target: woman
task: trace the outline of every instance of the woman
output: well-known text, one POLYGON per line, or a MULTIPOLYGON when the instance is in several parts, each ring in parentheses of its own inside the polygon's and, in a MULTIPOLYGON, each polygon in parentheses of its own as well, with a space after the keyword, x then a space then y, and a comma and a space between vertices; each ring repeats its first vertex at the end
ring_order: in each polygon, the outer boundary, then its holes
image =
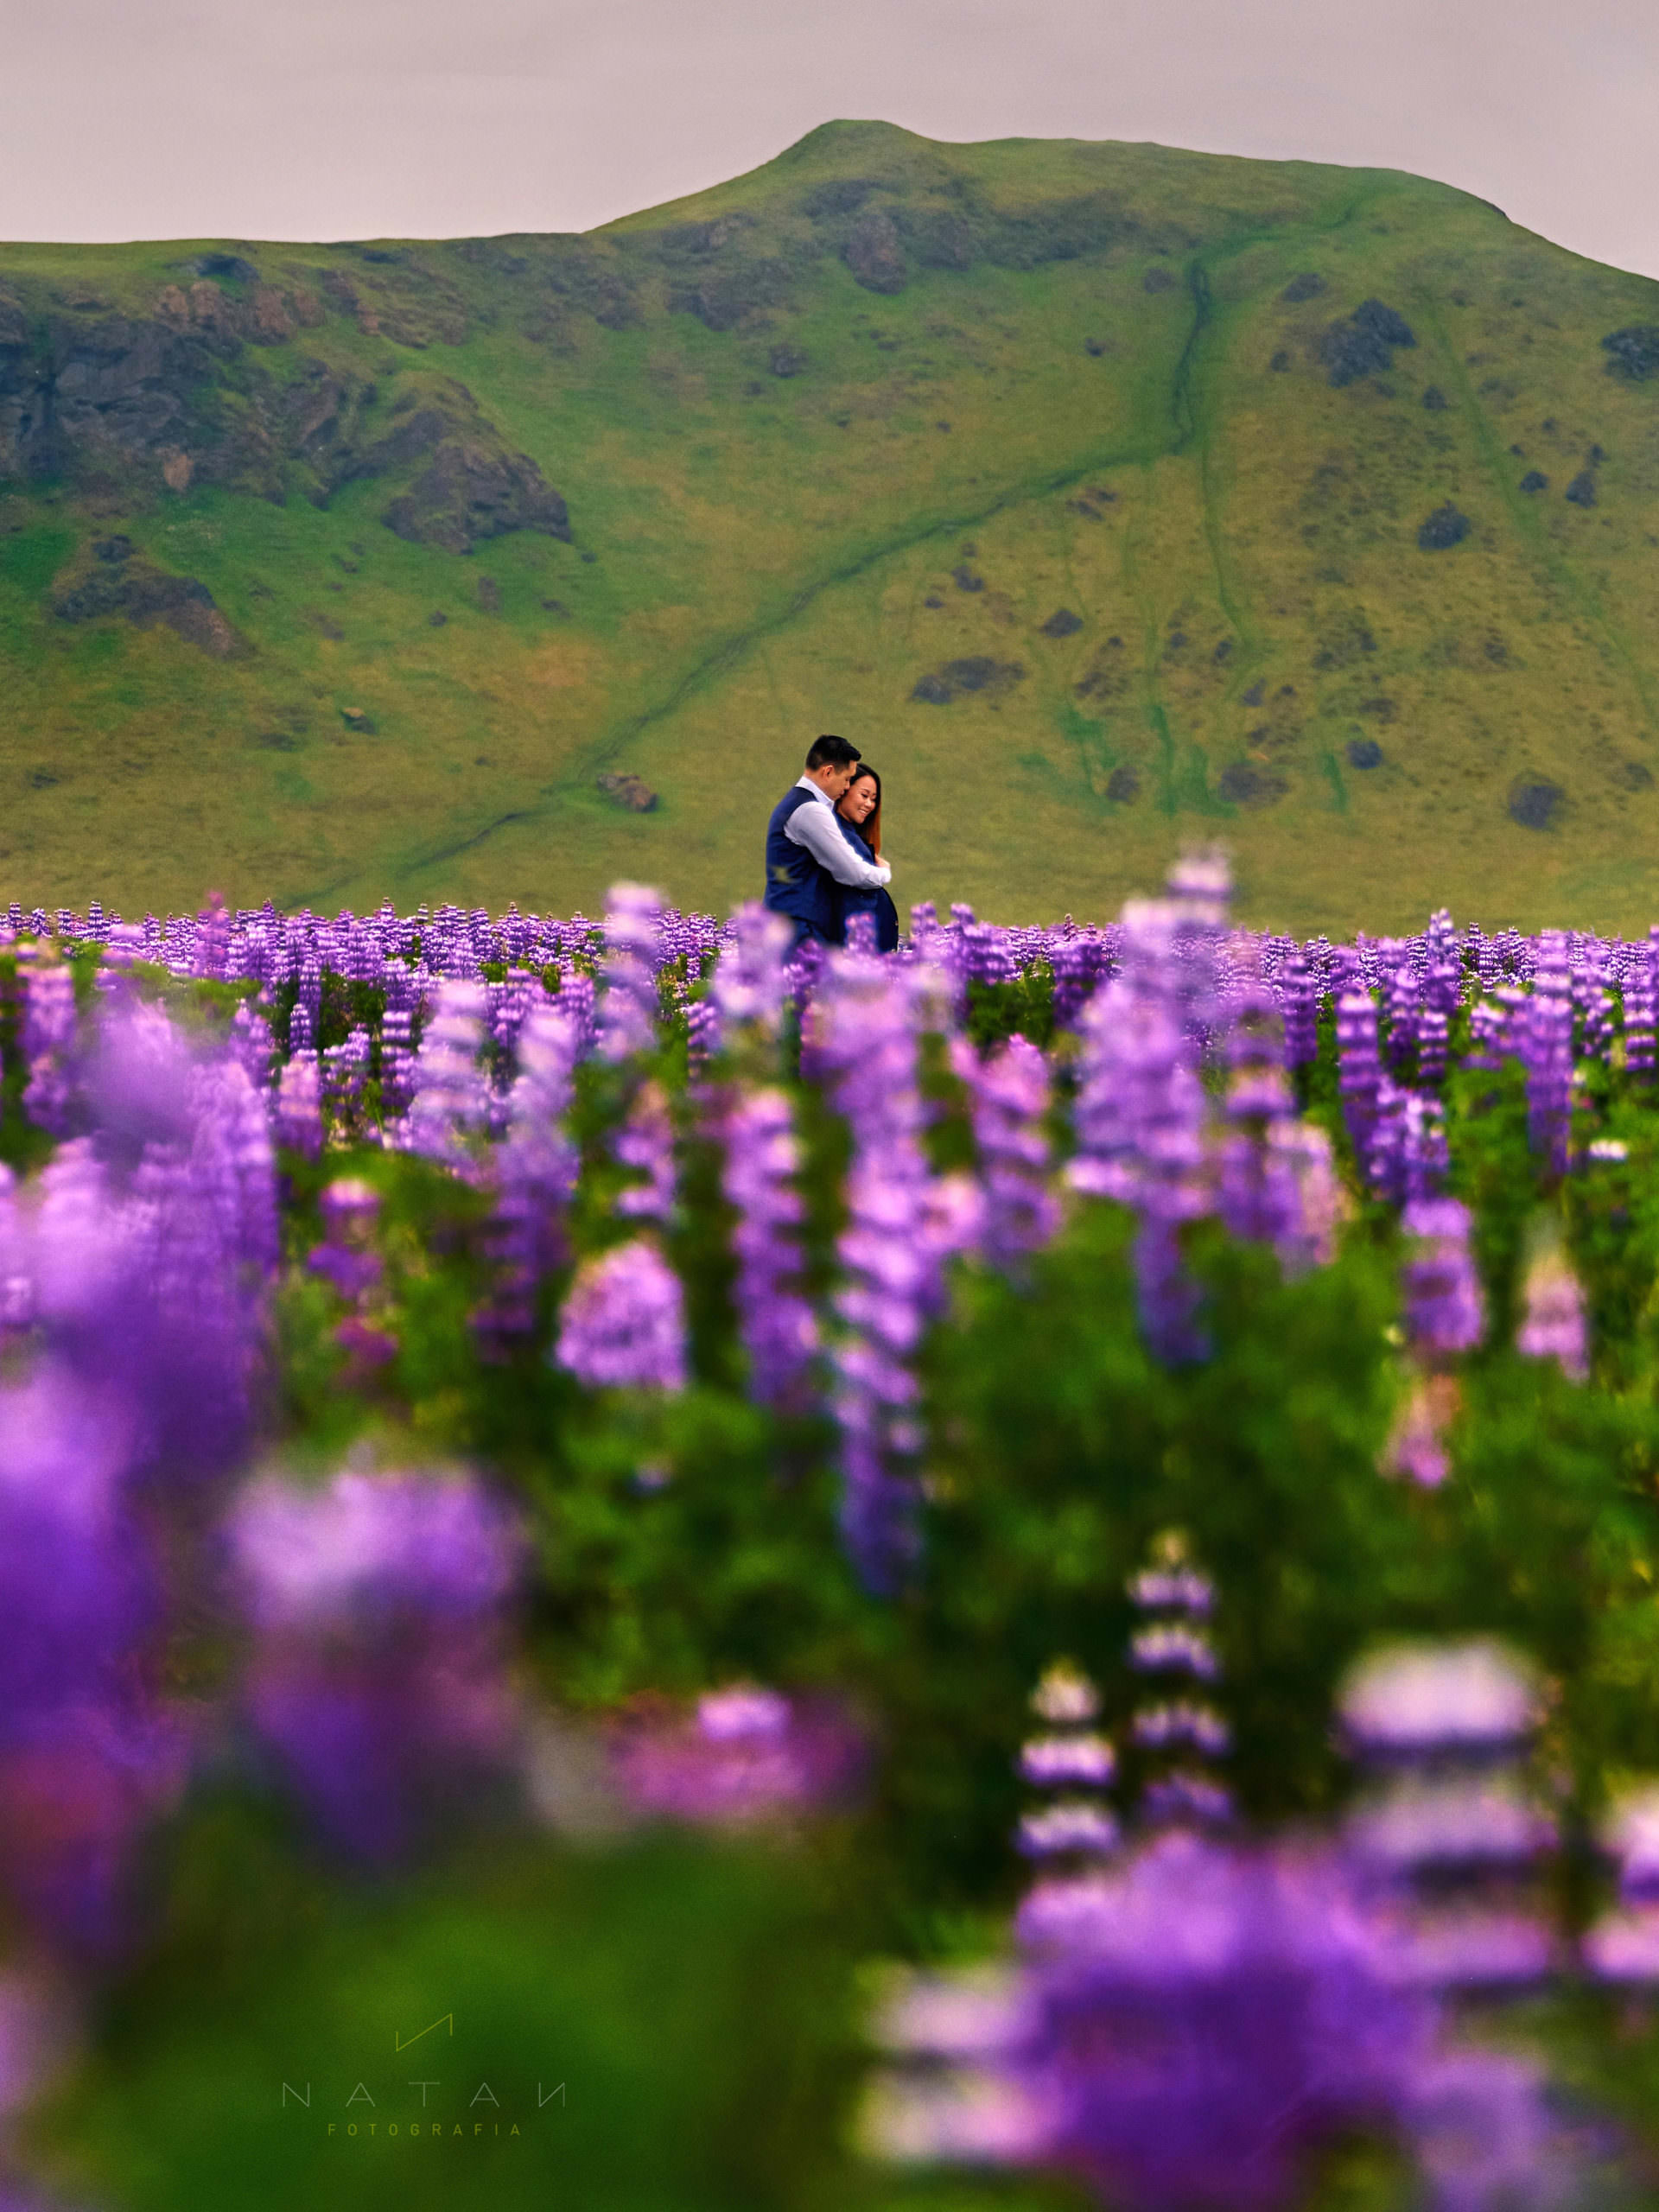
MULTIPOLYGON (((881 786, 879 774, 866 762, 859 762, 852 781, 836 808, 838 828, 855 853, 867 861, 879 861, 881 856, 881 786)), ((887 890, 879 887, 866 888, 836 884, 842 943, 848 942, 851 920, 858 913, 871 915, 878 951, 895 950, 899 938, 896 910, 887 890)))

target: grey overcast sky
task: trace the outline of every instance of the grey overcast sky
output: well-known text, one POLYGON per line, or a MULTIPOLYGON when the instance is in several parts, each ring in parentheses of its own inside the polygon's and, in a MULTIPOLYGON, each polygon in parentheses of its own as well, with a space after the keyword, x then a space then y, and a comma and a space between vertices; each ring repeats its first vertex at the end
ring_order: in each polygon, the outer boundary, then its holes
POLYGON ((583 229, 742 172, 831 117, 878 117, 946 141, 1024 136, 1145 140, 1249 156, 1395 166, 1445 180, 1498 203, 1516 220, 1586 255, 1659 276, 1659 0, 0 0, 0 235, 19 240, 195 237, 310 238, 583 229))

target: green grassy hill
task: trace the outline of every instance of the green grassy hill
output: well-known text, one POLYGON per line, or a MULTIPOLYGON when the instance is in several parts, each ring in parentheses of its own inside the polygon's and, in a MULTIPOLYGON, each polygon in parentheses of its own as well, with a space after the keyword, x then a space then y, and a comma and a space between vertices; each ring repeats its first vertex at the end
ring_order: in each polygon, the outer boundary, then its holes
POLYGON ((899 898, 967 899, 996 918, 1103 915, 1194 837, 1232 846, 1250 918, 1308 928, 1406 924, 1443 900, 1465 918, 1645 925, 1659 902, 1659 285, 1572 257, 1463 194, 1407 175, 1071 142, 941 146, 880 124, 828 124, 752 175, 588 235, 309 247, 226 242, 0 249, 0 897, 163 907, 226 893, 318 906, 438 896, 589 909, 619 874, 717 908, 758 888, 761 820, 817 729, 852 734, 884 772, 899 898), (637 813, 600 776, 639 778, 658 804, 637 813))

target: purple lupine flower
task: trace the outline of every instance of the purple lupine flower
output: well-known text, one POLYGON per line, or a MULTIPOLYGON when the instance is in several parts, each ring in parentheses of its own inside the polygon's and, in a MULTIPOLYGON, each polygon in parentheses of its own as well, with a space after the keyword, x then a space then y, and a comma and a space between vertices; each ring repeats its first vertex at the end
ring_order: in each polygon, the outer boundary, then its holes
POLYGON ((1045 1054, 1024 1037, 1017 1034, 982 1061, 965 1039, 953 1039, 950 1046, 951 1065, 969 1092, 984 1209, 982 1238, 985 1255, 996 1267, 1016 1270, 1029 1253, 1050 1243, 1059 1224, 1059 1205, 1049 1181, 1052 1148, 1045 1126, 1052 1094, 1051 1071, 1045 1054))
POLYGON ((1151 2212, 1173 2205, 1249 2212, 1290 2202, 1310 2152, 1357 2126, 1396 2126, 1414 2150, 1440 2205, 1474 2212, 1538 2189, 1559 2149, 1537 2072, 1503 2055, 1445 2049, 1435 2001, 1389 1979, 1338 1856, 1302 1847, 1243 1849, 1177 1828, 1089 1879, 1032 1892, 1018 1923, 1029 1962, 1002 2067, 1041 2121, 1017 2156, 1069 2167, 1114 2202, 1151 2212))
POLYGON ((1115 1777, 1117 1759, 1110 1742, 1090 1726, 1100 1703, 1094 1684, 1066 1662, 1049 1667, 1029 1701, 1046 1726, 1045 1733, 1023 1744, 1017 1765, 1021 1779, 1038 1790, 1058 1793, 1022 1815, 1014 1840, 1021 1855, 1040 1863, 1048 1881, 1066 1879, 1117 1850, 1121 1832, 1116 1817, 1094 1793, 1103 1790, 1115 1777))
POLYGON ((800 1164, 790 1102, 784 1091, 772 1089, 741 1094, 723 1119, 722 1192, 737 1215, 732 1242, 738 1270, 733 1293, 741 1339, 749 1359, 749 1391, 758 1402, 786 1413, 799 1413, 810 1403, 813 1368, 820 1348, 819 1331, 811 1307, 797 1287, 802 1262, 798 1229, 805 1209, 793 1182, 800 1164))
POLYGON ((371 1238, 380 1209, 379 1192, 360 1178, 339 1178, 324 1187, 318 1202, 325 1232, 324 1242, 308 1253, 307 1269, 330 1282, 342 1298, 353 1304, 380 1283, 384 1271, 382 1262, 371 1247, 371 1238))
POLYGON ((1646 1084, 1653 1080, 1656 1060, 1656 993, 1653 972, 1645 959, 1626 976, 1623 988, 1623 1032, 1626 1069, 1637 1082, 1646 1084))
POLYGON ((67 1135, 70 1124, 76 1024, 73 980, 68 965, 61 961, 38 958, 26 967, 22 1044, 28 1077, 23 1096, 23 1110, 35 1125, 57 1136, 67 1135))
POLYGON ((790 941, 790 925, 781 913, 771 913, 756 899, 731 913, 730 940, 721 952, 710 988, 710 998, 725 1026, 734 1029, 751 1022, 761 1035, 776 1035, 791 986, 782 961, 790 941))
POLYGON ((1368 991, 1344 992, 1338 1000, 1337 1015, 1339 1089, 1345 1122, 1363 1179, 1370 1180, 1370 1165, 1380 1108, 1379 1095, 1382 1083, 1376 1006, 1368 991))
POLYGON ((625 1122, 613 1139, 612 1149, 619 1163, 645 1176, 644 1182, 630 1185, 618 1194, 614 1209, 619 1217, 666 1224, 673 1212, 677 1181, 674 1154, 674 1129, 668 1098, 660 1084, 647 1081, 636 1090, 625 1122))
POLYGON ((1291 1068, 1312 1065, 1317 1057, 1319 998, 1305 952, 1300 944, 1294 945, 1278 979, 1284 1027, 1285 1065, 1291 1068))
MULTIPOLYGON (((1141 1704, 1131 1719, 1131 1740, 1152 1759, 1142 1783, 1138 1812, 1143 1822, 1223 1824, 1233 1816, 1232 1794, 1198 1762, 1226 1755, 1232 1735, 1223 1716, 1195 1696, 1183 1694, 1141 1704)), ((1213 1584, 1192 1565, 1185 1535, 1172 1529, 1157 1538, 1151 1564, 1131 1577, 1125 1586, 1144 1623, 1131 1634, 1128 1653, 1130 1667, 1136 1673, 1184 1676, 1193 1688, 1218 1681, 1222 1668, 1205 1625, 1216 1603, 1213 1584)))
POLYGON ((48 1356, 27 1382, 0 1389, 0 1605, 8 1627, 0 1644, 0 1882, 18 1912, 54 1944, 79 1955, 106 1956, 118 1948, 129 1925, 127 1881, 132 1847, 143 1826, 176 1793, 183 1780, 183 1738, 145 1688, 161 1618, 159 1577, 145 1536, 124 1494, 135 1442, 134 1408, 88 1389, 68 1366, 48 1356))
POLYGON ((1568 948, 1564 932, 1546 931, 1539 939, 1533 993, 1525 1006, 1518 1043, 1526 1077, 1529 1142, 1555 1176, 1566 1173, 1569 1148, 1573 1065, 1573 1015, 1568 948))
POLYGON ((1446 1479, 1452 1468, 1446 1440, 1451 1424, 1462 1403, 1454 1376, 1421 1374, 1414 1370, 1409 1375, 1408 1387, 1398 1406, 1378 1463, 1382 1471, 1415 1483, 1421 1488, 1436 1488, 1446 1479))
POLYGON ((493 1155, 496 1195, 489 1230, 489 1249, 498 1272, 492 1295, 476 1319, 481 1338, 494 1351, 504 1340, 529 1335, 535 1326, 537 1301, 542 1281, 564 1254, 564 1219, 577 1179, 580 1157, 564 1126, 585 1030, 560 1003, 542 1001, 529 1012, 518 1039, 519 1071, 507 1101, 505 1136, 493 1155))
POLYGON ((485 996, 478 983, 448 980, 439 985, 411 1073, 413 1100, 395 1135, 398 1148, 469 1173, 473 1166, 472 1142, 489 1118, 490 1103, 486 1080, 477 1061, 482 1040, 485 996))
POLYGON ((518 1576, 518 1545, 509 1520, 472 1478, 342 1472, 320 1491, 264 1478, 250 1484, 232 1510, 226 1536, 256 1642, 243 1697, 250 1723, 328 1840, 365 1858, 396 1857, 416 1840, 435 1807, 460 1805, 463 1789, 505 1762, 515 1732, 516 1707, 506 1680, 504 1612, 518 1576))
POLYGON ((688 1068, 692 1076, 700 1076, 723 1048, 724 1039, 721 1014, 715 1001, 707 997, 690 1002, 685 1008, 688 1068))
POLYGON ((686 1383, 686 1337, 682 1286, 653 1243, 642 1236, 584 1261, 576 1272, 562 1313, 555 1359, 588 1388, 629 1387, 677 1391, 686 1383))
POLYGON ((658 1001, 656 980, 663 918, 659 894, 646 887, 624 881, 610 887, 604 929, 607 948, 603 966, 606 991, 599 1012, 598 1055, 613 1064, 653 1049, 658 1001))
POLYGON ((703 1695, 689 1715, 652 1709, 620 1716, 612 1731, 611 1764, 624 1796, 639 1813, 716 1827, 736 1827, 820 1811, 849 1798, 861 1777, 866 1760, 865 1741, 842 1707, 827 1700, 789 1699, 773 1691, 739 1683, 703 1695))
POLYGON ((1206 1345, 1196 1325, 1197 1290, 1185 1271, 1179 1247, 1179 1224, 1205 1211, 1204 1093, 1181 1025, 1179 997, 1171 979, 1178 946, 1173 908, 1133 902, 1125 910, 1125 970, 1096 994, 1084 1016, 1084 1052, 1077 1109, 1077 1153, 1066 1172, 1072 1187, 1130 1204, 1141 1217, 1133 1250, 1142 1328, 1154 1354, 1169 1364, 1202 1356, 1206 1345))
POLYGON ((1230 1019, 1223 1048, 1229 1077, 1224 1103, 1226 1133, 1221 1141, 1217 1196, 1219 1216, 1235 1236, 1271 1244, 1282 1253, 1300 1249, 1302 1225, 1300 1182, 1274 1134, 1289 1125, 1293 1102, 1285 1073, 1280 1024, 1271 995, 1257 977, 1247 976, 1228 1008, 1230 1019))
POLYGON ((296 1053, 282 1066, 273 1103, 273 1134, 277 1145, 314 1160, 320 1155, 323 1141, 320 1073, 315 1053, 307 1051, 296 1053))
POLYGON ((1360 1901, 1383 1947, 1390 1980, 1424 1986, 1499 1986, 1536 1982, 1558 1964, 1559 1951, 1538 1879, 1540 1865, 1558 1842, 1555 1820, 1525 1787, 1522 1758, 1541 1712, 1535 1671, 1518 1655, 1490 1640, 1387 1647, 1359 1662, 1339 1694, 1338 1711, 1347 1738, 1372 1775, 1350 1814, 1347 1831, 1360 1901))
POLYGON ((1480 1343, 1484 1329, 1484 1301, 1469 1244, 1471 1224, 1468 1209, 1456 1199, 1417 1199, 1406 1207, 1402 1225, 1416 1247, 1402 1270, 1405 1325, 1408 1341, 1420 1357, 1433 1360, 1472 1350, 1480 1343))
POLYGON ((1549 1246, 1539 1253, 1528 1269, 1523 1286, 1524 1313, 1516 1337, 1516 1347, 1525 1357, 1555 1360, 1571 1379, 1580 1383, 1588 1378, 1587 1331, 1583 1288, 1562 1251, 1549 1246))
POLYGON ((837 1109, 851 1126, 855 1154, 845 1187, 849 1221, 836 1248, 846 1280, 835 1304, 848 1332, 833 1354, 837 1378, 833 1407, 842 1432, 842 1537, 867 1587, 888 1593, 901 1581, 918 1551, 914 1471, 923 1437, 915 1414, 920 1392, 909 1363, 944 1295, 942 1257, 947 1238, 930 1233, 931 1180, 920 1142, 923 1111, 918 1084, 917 995, 927 982, 893 962, 842 953, 831 958, 813 1008, 809 1043, 837 1109))

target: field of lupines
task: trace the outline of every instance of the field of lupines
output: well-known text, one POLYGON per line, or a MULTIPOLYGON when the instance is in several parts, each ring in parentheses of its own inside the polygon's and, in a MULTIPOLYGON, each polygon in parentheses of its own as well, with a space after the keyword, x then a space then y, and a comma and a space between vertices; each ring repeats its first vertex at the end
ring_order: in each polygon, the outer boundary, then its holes
POLYGON ((1416 938, 1301 943, 1230 929, 1224 867, 1200 855, 1108 928, 1005 929, 917 909, 904 947, 783 962, 775 920, 748 909, 723 926, 619 885, 603 918, 208 911, 162 923, 12 909, 0 937, 0 2103, 5 2207, 603 2206, 607 2212, 876 2212, 1637 2202, 1659 2183, 1659 1100, 1654 1039, 1659 944, 1459 930, 1442 913, 1416 938))

